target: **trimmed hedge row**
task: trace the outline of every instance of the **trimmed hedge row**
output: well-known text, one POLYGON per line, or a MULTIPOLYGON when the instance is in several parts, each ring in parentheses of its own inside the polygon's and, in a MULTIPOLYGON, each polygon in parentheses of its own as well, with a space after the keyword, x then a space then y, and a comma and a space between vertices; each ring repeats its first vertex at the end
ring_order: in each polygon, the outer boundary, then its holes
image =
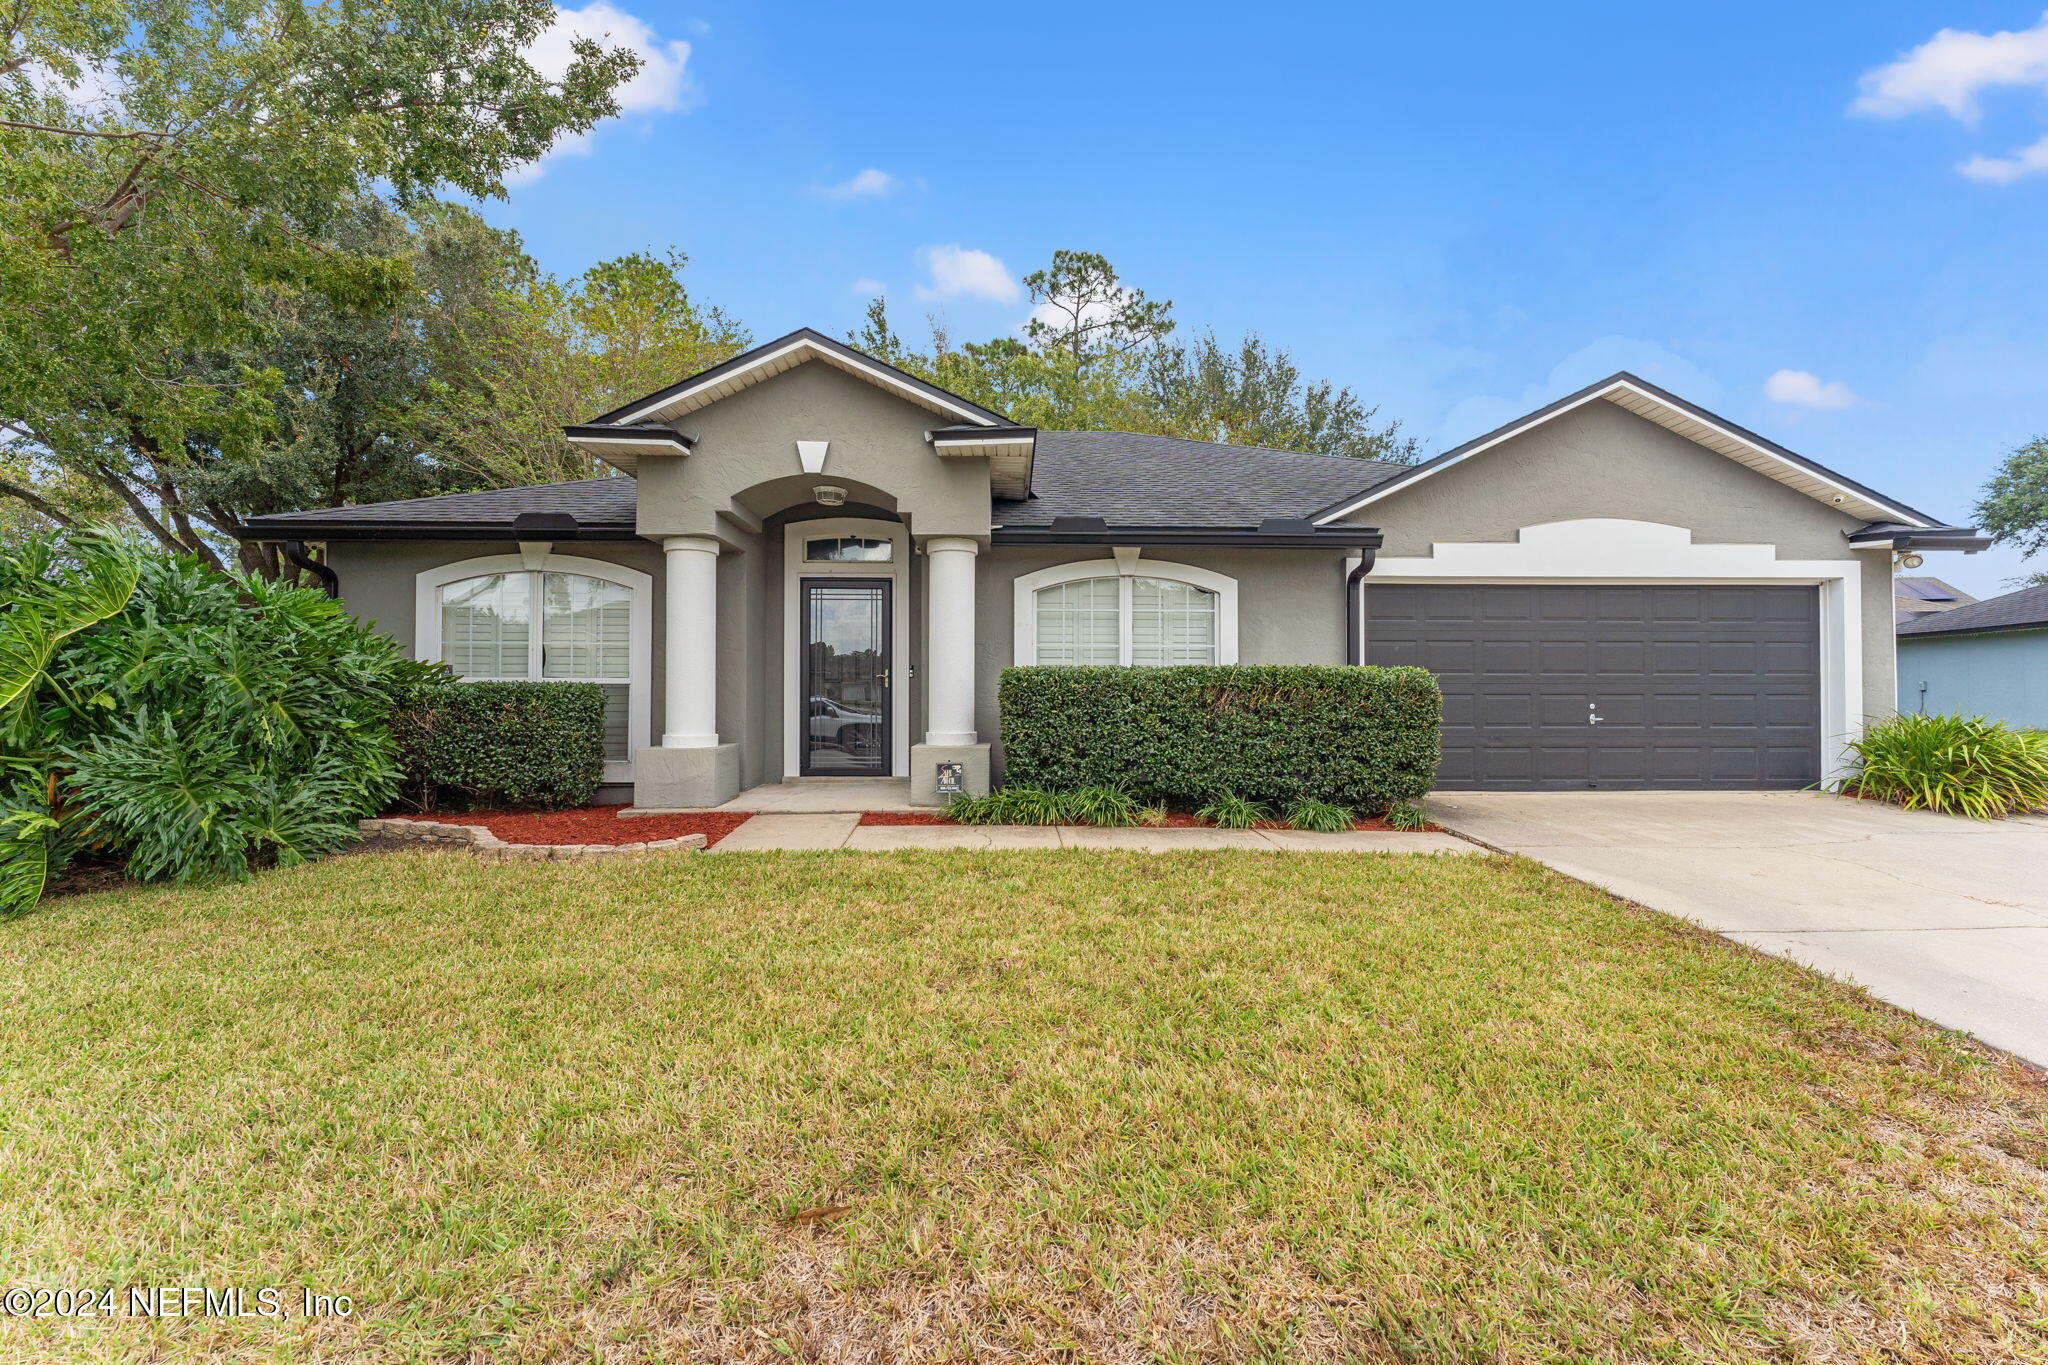
POLYGON ((445 683, 420 687, 391 719, 403 772, 400 798, 422 813, 450 804, 480 808, 568 809, 588 805, 603 776, 605 691, 595 683, 510 681, 445 683))
POLYGON ((1230 794, 1270 804, 1315 798, 1374 813, 1429 791, 1440 754, 1441 692, 1432 674, 1419 667, 1249 666, 1111 667, 1039 666, 1006 669, 999 687, 999 707, 1006 782, 1059 790, 1091 786, 1121 787, 1143 800, 1188 804, 1230 794))

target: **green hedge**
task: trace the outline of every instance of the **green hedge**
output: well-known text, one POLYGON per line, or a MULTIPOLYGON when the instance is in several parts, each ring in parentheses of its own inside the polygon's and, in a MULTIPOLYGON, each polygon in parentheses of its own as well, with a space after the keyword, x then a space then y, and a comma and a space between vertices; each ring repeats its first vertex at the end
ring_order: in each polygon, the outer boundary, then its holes
POLYGON ((1060 790, 1088 786, 1119 786, 1146 800, 1190 804, 1228 793, 1271 804, 1310 797, 1372 812, 1428 792, 1440 753, 1441 693, 1433 676, 1422 668, 1256 665, 1146 668, 1042 666, 1005 669, 998 694, 1006 782, 1060 790))
POLYGON ((450 803, 485 808, 565 809, 586 805, 593 799, 603 774, 605 691, 598 684, 570 682, 463 682, 423 687, 395 714, 393 728, 404 772, 401 797, 422 812, 450 803))

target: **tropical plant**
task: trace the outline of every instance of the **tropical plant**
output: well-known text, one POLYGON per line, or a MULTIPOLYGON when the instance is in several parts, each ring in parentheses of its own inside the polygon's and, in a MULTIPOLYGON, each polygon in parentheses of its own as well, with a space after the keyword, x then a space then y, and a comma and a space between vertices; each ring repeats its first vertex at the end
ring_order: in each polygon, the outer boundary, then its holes
POLYGON ((352 836, 354 819, 374 812, 394 791, 399 769, 385 718, 398 695, 444 670, 407 660, 399 648, 318 592, 214 572, 194 558, 152 555, 133 542, 97 532, 63 538, 37 537, 0 556, 0 864, 0 915, 32 906, 49 878, 80 850, 122 860, 133 876, 181 881, 245 877, 254 861, 291 864, 333 849, 352 836))
POLYGON ((1835 783, 1835 789, 1903 806, 1982 819, 1998 818, 2048 807, 2048 735, 2015 729, 1981 716, 1900 713, 1869 725, 1862 736, 1847 746, 1857 770, 1835 783))
POLYGON ((1216 795, 1194 813, 1197 817, 1220 828, 1245 829, 1272 818, 1272 811, 1263 804, 1227 791, 1216 795))
POLYGON ((1314 798, 1301 798, 1287 804, 1284 813, 1285 822, 1293 829, 1320 832, 1342 832, 1352 829, 1353 813, 1348 807, 1314 798))
POLYGON ((1392 829, 1403 831, 1416 831, 1426 828, 1428 821, 1422 810, 1411 803, 1404 801, 1395 803, 1382 812, 1381 818, 1392 829))

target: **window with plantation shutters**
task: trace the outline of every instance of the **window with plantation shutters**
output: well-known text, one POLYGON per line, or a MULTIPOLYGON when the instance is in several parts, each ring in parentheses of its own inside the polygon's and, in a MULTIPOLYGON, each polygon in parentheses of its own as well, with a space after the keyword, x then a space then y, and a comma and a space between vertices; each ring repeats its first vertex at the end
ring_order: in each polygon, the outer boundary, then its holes
POLYGON ((442 660, 464 680, 538 680, 587 681, 603 685, 606 695, 606 758, 627 759, 632 649, 632 591, 623 585, 586 575, 523 571, 482 575, 447 584, 440 589, 442 660))
POLYGON ((1104 576, 1061 583, 1037 590, 1035 597, 1035 657, 1038 664, 1167 666, 1218 663, 1218 594, 1185 582, 1147 577, 1104 576))
POLYGON ((1064 584, 1040 590, 1037 599, 1037 659, 1042 664, 1081 665, 1113 665, 1122 662, 1119 579, 1097 578, 1064 584))

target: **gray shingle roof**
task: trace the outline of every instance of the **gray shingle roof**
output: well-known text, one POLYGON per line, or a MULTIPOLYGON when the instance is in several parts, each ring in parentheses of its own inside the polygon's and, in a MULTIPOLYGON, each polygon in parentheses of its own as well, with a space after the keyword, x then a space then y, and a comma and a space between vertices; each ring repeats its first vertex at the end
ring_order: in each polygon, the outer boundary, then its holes
POLYGON ((1056 516, 1100 516, 1111 526, 1254 527, 1268 517, 1306 517, 1400 472, 1405 466, 1334 456, 1306 454, 1133 433, 1041 430, 1037 442, 1029 500, 995 500, 992 517, 998 525, 1019 528, 1048 526, 1056 516))
MULTIPOLYGON (((1008 528, 1046 527, 1058 515, 1101 517, 1111 526, 1251 528, 1272 517, 1305 517, 1399 472, 1405 466, 1131 433, 1040 431, 1030 499, 993 502, 993 521, 1008 528)), ((423 538, 439 528, 506 529, 523 513, 569 513, 585 526, 633 527, 636 483, 628 476, 585 480, 249 518, 244 534, 284 536, 287 531, 315 539, 322 528, 378 528, 390 533, 418 530, 423 538)))
POLYGON ((2048 585, 2027 588, 1947 611, 1926 614, 1898 628, 1898 636, 1929 636, 2048 626, 2048 585))
POLYGON ((509 527, 518 514, 535 512, 572 514, 583 524, 632 526, 635 521, 636 482, 629 477, 615 476, 557 483, 253 517, 246 524, 250 531, 260 531, 268 525, 368 524, 421 527, 424 531, 440 525, 509 527))

